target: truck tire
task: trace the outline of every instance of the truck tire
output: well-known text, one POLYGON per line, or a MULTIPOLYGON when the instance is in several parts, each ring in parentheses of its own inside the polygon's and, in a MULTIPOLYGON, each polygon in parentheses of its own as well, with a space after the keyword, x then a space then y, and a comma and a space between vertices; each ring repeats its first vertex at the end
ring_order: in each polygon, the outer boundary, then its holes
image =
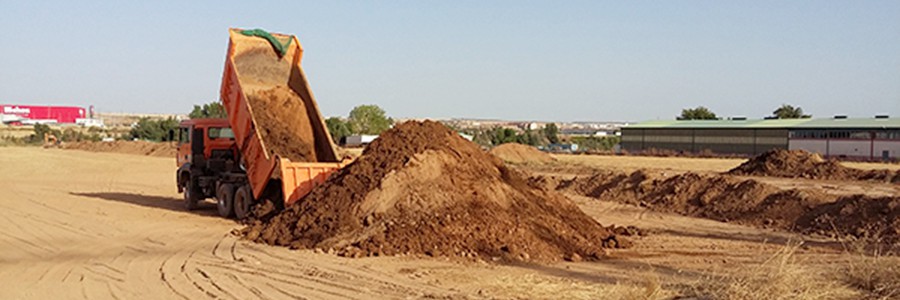
POLYGON ((224 183, 226 184, 220 184, 216 192, 217 206, 218 214, 223 217, 228 218, 234 216, 234 200, 235 190, 232 184, 224 183))
POLYGON ((188 178, 186 186, 185 184, 183 195, 184 195, 185 207, 188 211, 191 211, 197 209, 200 198, 199 194, 201 189, 194 179, 188 178))
POLYGON ((237 189, 234 195, 234 209, 235 217, 240 220, 250 216, 253 203, 253 199, 251 190, 249 185, 244 185, 237 189))

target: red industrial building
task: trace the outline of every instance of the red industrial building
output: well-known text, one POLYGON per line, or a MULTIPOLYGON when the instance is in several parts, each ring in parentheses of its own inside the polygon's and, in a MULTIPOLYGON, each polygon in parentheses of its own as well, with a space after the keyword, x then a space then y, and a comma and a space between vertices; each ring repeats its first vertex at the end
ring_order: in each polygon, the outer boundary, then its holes
POLYGON ((3 123, 14 124, 51 124, 55 123, 64 124, 75 124, 77 119, 89 118, 90 116, 87 110, 81 107, 69 106, 45 106, 23 105, 16 105, 2 104, 0 107, 0 119, 3 123))

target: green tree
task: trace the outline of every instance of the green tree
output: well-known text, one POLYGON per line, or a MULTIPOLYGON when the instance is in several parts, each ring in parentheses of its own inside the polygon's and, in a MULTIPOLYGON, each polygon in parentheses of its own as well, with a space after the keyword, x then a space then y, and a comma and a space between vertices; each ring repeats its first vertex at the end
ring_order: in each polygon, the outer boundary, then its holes
POLYGON ((543 139, 541 135, 537 132, 531 130, 527 130, 524 132, 516 136, 516 142, 522 144, 536 146, 543 144, 543 139))
POLYGON ((680 116, 676 119, 681 120, 714 120, 718 119, 715 113, 714 113, 707 108, 702 106, 698 106, 697 108, 689 109, 683 109, 680 116))
POLYGON ((341 118, 337 117, 332 117, 325 120, 325 122, 334 142, 339 142, 341 138, 351 135, 351 131, 349 126, 347 122, 344 122, 341 118))
POLYGON ((146 117, 140 119, 134 126, 130 132, 130 136, 137 139, 153 141, 166 141, 168 138, 168 133, 170 130, 177 129, 178 125, 178 121, 171 117, 163 120, 154 120, 146 117))
POLYGON ((192 119, 203 118, 223 118, 227 117, 227 115, 222 104, 217 101, 214 101, 207 104, 199 105, 194 105, 193 109, 188 116, 192 119))
POLYGON ((793 107, 792 105, 785 104, 773 111, 774 118, 783 119, 790 119, 807 118, 811 118, 811 115, 807 115, 803 114, 802 108, 798 107, 793 107))
POLYGON ((555 123, 548 123, 543 129, 543 133, 548 142, 552 144, 558 144, 560 141, 558 134, 559 134, 559 129, 555 123))
POLYGON ((506 143, 513 143, 517 141, 517 133, 515 130, 508 128, 495 127, 489 131, 490 140, 492 145, 498 145, 506 143))
POLYGON ((35 144, 39 144, 43 143, 44 136, 45 134, 50 135, 56 136, 58 138, 62 137, 62 132, 57 129, 52 129, 49 125, 43 124, 35 124, 33 128, 34 128, 34 133, 29 137, 27 142, 35 144))
POLYGON ((348 123, 350 129, 352 133, 356 134, 373 135, 377 135, 391 127, 393 120, 387 117, 385 111, 376 105, 361 105, 354 108, 349 114, 348 123))

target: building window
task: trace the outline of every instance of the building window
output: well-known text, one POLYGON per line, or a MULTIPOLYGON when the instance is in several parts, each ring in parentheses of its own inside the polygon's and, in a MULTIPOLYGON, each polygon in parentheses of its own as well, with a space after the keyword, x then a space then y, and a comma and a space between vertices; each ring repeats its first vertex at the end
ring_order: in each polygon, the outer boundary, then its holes
POLYGON ((827 134, 830 139, 848 139, 850 136, 850 132, 848 131, 831 131, 827 134))
POLYGON ((871 133, 867 131, 852 131, 854 132, 850 132, 850 134, 849 138, 852 139, 871 139, 871 133))
POLYGON ((789 137, 795 139, 826 139, 826 132, 823 130, 797 130, 789 132, 789 137))
POLYGON ((890 131, 884 131, 876 132, 875 137, 876 139, 889 140, 900 140, 900 130, 894 130, 890 131))

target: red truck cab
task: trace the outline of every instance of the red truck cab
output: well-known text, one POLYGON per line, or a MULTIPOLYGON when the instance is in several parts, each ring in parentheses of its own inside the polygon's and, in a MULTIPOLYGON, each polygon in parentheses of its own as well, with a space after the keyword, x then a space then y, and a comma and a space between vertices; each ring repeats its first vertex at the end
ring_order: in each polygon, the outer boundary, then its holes
POLYGON ((179 168, 186 163, 190 162, 191 156, 194 152, 192 150, 192 141, 196 139, 200 140, 202 136, 202 141, 197 145, 198 149, 202 149, 202 153, 196 153, 203 155, 206 159, 210 158, 214 150, 231 150, 235 149, 235 142, 234 135, 227 120, 225 119, 189 119, 181 122, 175 136, 178 142, 177 151, 177 164, 179 168), (196 136, 193 131, 197 131, 196 136))
MULTIPOLYGON (((240 156, 235 143, 234 134, 226 119, 193 119, 180 122, 177 132, 173 132, 173 139, 178 141, 176 159, 178 170, 176 176, 178 191, 184 193, 186 209, 192 210, 196 208, 200 200, 215 196, 218 188, 217 180, 210 180, 220 178, 223 173, 241 174, 240 165, 240 156)), ((230 211, 226 214, 231 215, 229 206, 225 208, 230 211)))

